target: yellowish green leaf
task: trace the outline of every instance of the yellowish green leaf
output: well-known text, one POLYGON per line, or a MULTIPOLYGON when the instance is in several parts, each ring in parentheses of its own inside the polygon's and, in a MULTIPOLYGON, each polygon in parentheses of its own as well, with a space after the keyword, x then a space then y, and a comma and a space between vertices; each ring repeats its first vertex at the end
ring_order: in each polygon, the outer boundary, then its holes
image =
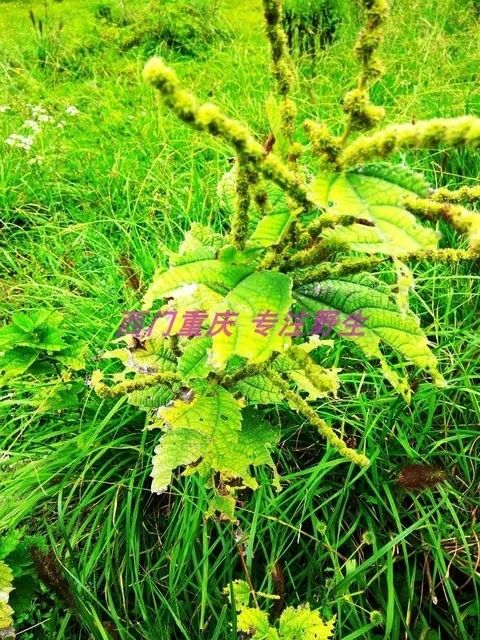
POLYGON ((325 229, 322 236, 345 242, 354 250, 369 253, 381 253, 393 256, 421 249, 433 249, 437 247, 438 236, 435 231, 418 223, 415 217, 401 204, 404 197, 415 195, 411 190, 382 178, 371 175, 363 175, 359 172, 318 175, 312 183, 309 196, 313 203, 328 210, 329 214, 349 215, 373 222, 373 227, 364 226, 359 224, 325 229))
POLYGON ((291 281, 286 275, 276 272, 255 272, 245 278, 227 295, 218 311, 221 312, 230 311, 236 314, 236 323, 231 329, 231 335, 220 333, 212 338, 212 346, 210 364, 217 369, 223 369, 231 357, 235 355, 243 357, 252 363, 260 363, 266 361, 274 351, 282 352, 289 344, 292 339, 278 334, 284 324, 292 302, 291 291, 291 281), (261 314, 272 313, 272 325, 264 336, 260 334, 258 320, 261 314))

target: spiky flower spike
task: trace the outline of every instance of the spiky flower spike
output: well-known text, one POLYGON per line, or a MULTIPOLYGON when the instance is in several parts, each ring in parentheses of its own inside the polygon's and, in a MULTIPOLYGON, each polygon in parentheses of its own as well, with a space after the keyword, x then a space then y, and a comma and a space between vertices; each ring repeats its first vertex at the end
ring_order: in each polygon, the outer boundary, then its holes
POLYGON ((280 111, 283 133, 291 144, 295 128, 295 119, 297 112, 296 106, 293 100, 289 97, 292 91, 295 77, 294 70, 289 53, 287 39, 286 35, 281 25, 282 19, 282 3, 278 0, 263 0, 266 29, 267 36, 269 40, 271 48, 271 53, 274 75, 277 82, 278 92, 281 97, 280 107, 280 111))
POLYGON ((355 54, 361 65, 357 87, 346 94, 344 98, 343 108, 348 117, 346 128, 343 135, 343 141, 347 138, 351 130, 358 129, 368 129, 378 123, 385 116, 385 109, 372 104, 369 93, 369 85, 383 73, 383 66, 377 52, 383 36, 383 28, 389 14, 389 0, 361 0, 366 12, 367 21, 365 26, 359 35, 355 47, 355 54))
POLYGON ((339 159, 340 165, 344 168, 376 158, 385 158, 397 151, 415 149, 432 149, 440 146, 455 147, 467 145, 474 149, 480 148, 480 119, 473 116, 464 116, 456 118, 439 118, 411 123, 391 125, 369 136, 361 136, 344 149, 339 159))
POLYGON ((430 195, 430 198, 436 201, 445 202, 459 202, 463 201, 472 203, 480 201, 480 186, 472 187, 465 186, 453 191, 446 188, 439 188, 430 195))
POLYGON ((257 168, 266 178, 270 179, 287 192, 295 201, 304 206, 309 206, 306 187, 305 183, 293 172, 273 153, 265 154, 263 146, 253 137, 245 125, 224 115, 217 106, 211 103, 200 104, 194 95, 181 87, 180 81, 174 71, 164 63, 161 58, 156 57, 149 60, 145 66, 143 73, 144 79, 160 91, 166 104, 174 111, 179 118, 198 129, 203 130, 222 138, 233 146, 241 159, 257 168))

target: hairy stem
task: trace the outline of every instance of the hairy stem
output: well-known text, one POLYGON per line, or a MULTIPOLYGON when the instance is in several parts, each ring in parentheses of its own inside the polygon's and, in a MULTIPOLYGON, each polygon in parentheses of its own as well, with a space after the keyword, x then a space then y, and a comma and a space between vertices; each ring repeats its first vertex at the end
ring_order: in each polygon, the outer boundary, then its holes
POLYGON ((181 382, 181 377, 172 372, 162 372, 150 376, 146 375, 138 376, 133 380, 129 380, 110 386, 104 383, 99 376, 92 376, 92 386, 96 393, 101 397, 114 397, 118 395, 122 395, 154 386, 164 384, 170 386, 174 383, 181 382))
POLYGON ((291 274, 293 281, 293 287, 296 288, 310 283, 317 282, 328 279, 333 279, 366 271, 372 271, 375 266, 389 261, 389 259, 375 256, 360 258, 347 258, 339 263, 327 262, 315 266, 293 271, 291 274))
POLYGON ((291 407, 295 409, 308 420, 329 443, 338 450, 341 455, 352 462, 361 466, 369 466, 369 459, 363 454, 359 454, 356 450, 349 448, 346 444, 325 421, 318 417, 314 409, 296 393, 291 390, 288 384, 277 372, 270 370, 269 376, 283 393, 291 407))

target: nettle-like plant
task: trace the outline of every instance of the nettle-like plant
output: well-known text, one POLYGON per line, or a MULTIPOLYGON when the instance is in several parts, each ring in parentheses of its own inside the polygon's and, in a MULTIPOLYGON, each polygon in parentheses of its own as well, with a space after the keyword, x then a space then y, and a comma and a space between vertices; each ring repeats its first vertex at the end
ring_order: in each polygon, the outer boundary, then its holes
POLYGON ((24 530, 12 530, 0 537, 0 638, 15 638, 15 632, 13 625, 14 614, 17 621, 23 616, 28 614, 31 608, 33 598, 38 587, 38 570, 36 566, 36 558, 46 556, 46 547, 44 539, 40 536, 34 535, 25 535, 24 530))
POLYGON ((28 313, 16 312, 12 314, 11 323, 0 328, 0 389, 21 379, 22 390, 30 396, 27 402, 41 411, 55 411, 78 406, 78 395, 83 387, 83 382, 71 374, 84 368, 85 346, 71 339, 63 327, 63 316, 59 311, 48 309, 38 309, 28 313), (26 382, 30 377, 34 381, 42 380, 43 386, 30 387, 26 382))
MULTIPOLYGON (((224 593, 229 597, 231 604, 235 607, 237 615, 237 629, 241 632, 247 633, 252 640, 328 640, 332 637, 335 621, 333 617, 329 622, 324 622, 317 611, 310 610, 309 605, 301 605, 297 607, 286 607, 281 614, 277 625, 271 625, 267 612, 260 609, 256 596, 252 592, 248 583, 242 580, 235 580, 230 586, 225 588, 224 593), (255 606, 250 606, 253 598, 255 606)), ((257 591, 256 595, 269 599, 275 599, 279 596, 271 596, 257 591)))
POLYGON ((369 88, 383 71, 377 52, 389 7, 387 0, 363 0, 367 20, 354 48, 360 67, 357 85, 344 96, 345 120, 341 135, 334 134, 326 125, 309 119, 302 124, 310 143, 296 142, 295 74, 288 54, 287 39, 281 27, 281 3, 277 0, 263 0, 278 96, 269 98, 267 108, 272 134, 263 146, 243 124, 224 115, 215 104, 202 104, 182 86, 175 72, 156 57, 147 63, 143 77, 161 93, 164 103, 185 123, 227 141, 237 153, 234 165, 219 184, 220 205, 231 212, 229 233, 224 236, 196 223, 191 226, 177 252, 169 254, 169 267, 158 269, 144 299, 144 312, 160 305, 153 324, 137 335, 126 335, 127 347, 104 354, 122 360, 124 369, 110 385, 97 370, 91 384, 101 396, 127 395, 130 403, 150 411, 150 426, 164 431, 153 458, 153 492, 164 492, 171 483, 173 470, 184 466, 184 475, 202 474, 214 490, 209 512, 219 511, 233 519, 236 493, 239 487, 257 488, 251 467, 270 465, 277 488, 281 485, 270 455, 279 437, 278 430, 259 415, 257 405, 287 405, 298 413, 349 461, 366 467, 368 456, 353 449, 322 419, 312 403, 320 398, 334 397, 339 387, 338 369, 321 366, 316 350, 326 348, 322 328, 330 328, 352 341, 370 358, 378 362, 386 379, 408 401, 412 392, 403 365, 412 364, 428 373, 436 385, 445 385, 418 319, 408 306, 408 292, 414 281, 407 263, 424 259, 452 263, 480 256, 480 215, 461 206, 462 201, 472 202, 480 197, 480 187, 465 187, 455 191, 429 188, 424 179, 406 167, 388 164, 384 159, 395 151, 480 144, 480 120, 469 116, 387 126, 355 137, 355 133, 379 126, 385 110, 370 101, 369 88), (438 248, 439 233, 423 221, 445 221, 468 238, 468 248, 438 248), (308 313, 315 336, 308 338, 302 324, 308 313), (385 354, 390 349, 402 364, 393 366, 385 354), (193 327, 211 328, 198 338, 193 327), (393 271, 396 284, 387 283, 393 271))

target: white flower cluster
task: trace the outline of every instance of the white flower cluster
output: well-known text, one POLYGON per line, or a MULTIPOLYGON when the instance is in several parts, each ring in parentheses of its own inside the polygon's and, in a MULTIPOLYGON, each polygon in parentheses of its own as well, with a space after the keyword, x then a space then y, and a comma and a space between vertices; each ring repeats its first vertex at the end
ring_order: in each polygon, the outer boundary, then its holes
POLYGON ((6 144, 15 148, 20 148, 26 151, 30 151, 32 146, 34 142, 34 136, 25 136, 17 134, 10 134, 5 141, 6 144))
MULTIPOLYGON (((57 128, 63 129, 65 125, 65 120, 59 120, 56 124, 54 117, 50 115, 44 107, 40 105, 34 105, 28 104, 31 116, 25 120, 21 128, 27 130, 28 135, 24 135, 13 133, 6 138, 4 142, 13 148, 17 148, 29 153, 34 145, 36 137, 42 132, 42 125, 56 125, 57 128)), ((80 113, 76 106, 71 105, 65 108, 65 115, 72 117, 77 117, 80 113)), ((29 164, 36 165, 42 164, 44 157, 39 155, 29 159, 29 164)), ((0 105, 0 113, 5 113, 11 110, 10 105, 0 105)))
POLYGON ((80 112, 75 106, 68 106, 66 109, 66 113, 71 116, 77 116, 81 113, 80 112))

